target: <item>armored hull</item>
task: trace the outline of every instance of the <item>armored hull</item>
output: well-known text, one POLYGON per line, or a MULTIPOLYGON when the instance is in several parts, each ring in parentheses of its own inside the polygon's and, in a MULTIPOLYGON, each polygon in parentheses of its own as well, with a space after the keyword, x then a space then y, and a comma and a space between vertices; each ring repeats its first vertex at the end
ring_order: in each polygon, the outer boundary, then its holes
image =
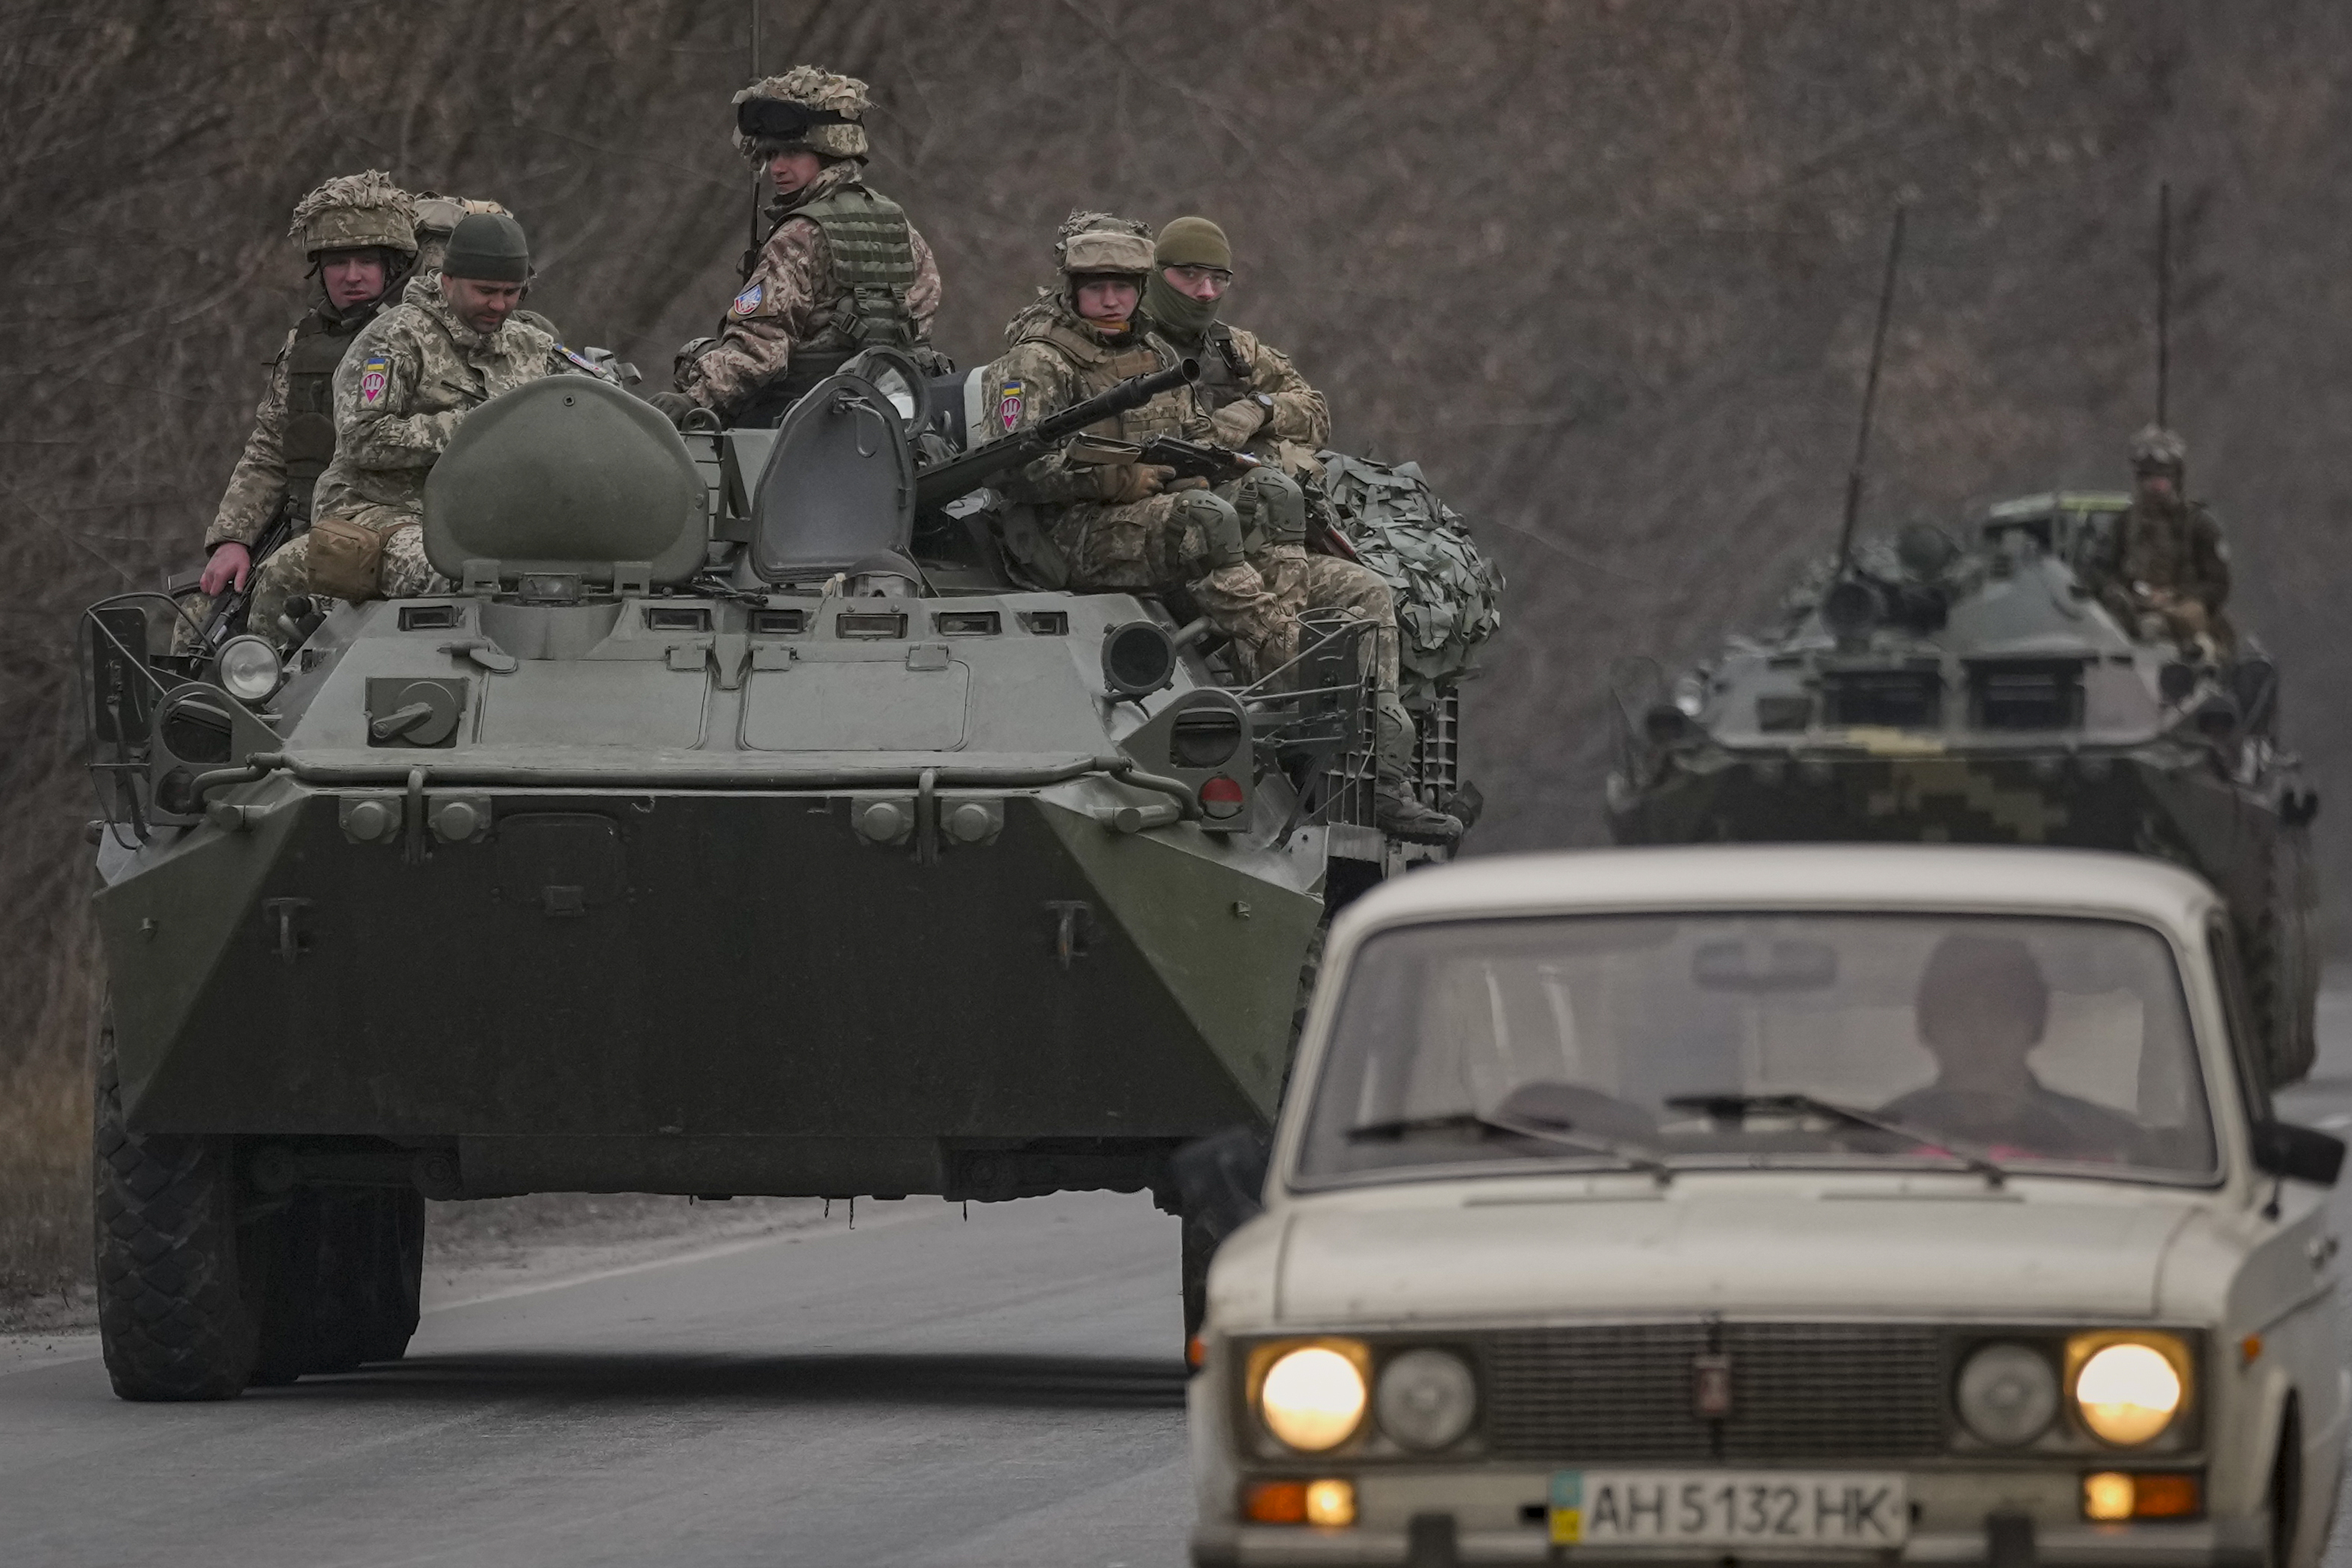
MULTIPOLYGON (((1208 685, 1183 676, 1140 707, 1099 701, 1095 651, 1108 630, 1149 614, 1122 597, 1019 596, 815 601, 793 613, 805 632, 754 634, 751 607, 654 597, 614 601, 606 634, 574 658, 530 659, 496 673, 443 649, 480 639, 483 606, 456 600, 369 605, 330 627, 267 717, 286 732, 253 780, 212 787, 203 819, 103 852, 98 910, 111 964, 125 1113, 133 1129, 303 1139, 364 1138, 436 1152, 434 1187, 450 1196, 562 1188, 783 1193, 934 1192, 979 1197, 1072 1186, 1142 1186, 1173 1144, 1235 1123, 1270 1120, 1281 1082, 1300 967, 1323 911, 1324 827, 1271 843, 1296 800, 1262 787, 1248 822, 1119 827, 1169 812, 1169 794, 1135 784, 1118 740, 1208 685), (419 682, 449 693, 462 717, 444 747, 370 746, 371 704, 400 706, 419 682), (926 641, 939 617, 990 632, 926 641), (715 630, 687 638, 648 628, 700 618, 715 630), (838 636, 843 617, 906 634, 838 636)), ((511 643, 530 610, 504 605, 511 643)))
POLYGON ((1969 551, 1924 531, 1862 553, 1856 570, 1834 582, 1823 572, 1792 596, 1781 625, 1760 636, 1733 638, 1716 658, 1671 682, 1621 679, 1622 751, 1609 787, 1612 833, 1619 842, 1863 841, 2058 845, 2153 855, 2195 870, 2228 898, 2250 1005, 2276 1081, 2300 1078, 2311 1066, 2317 971, 2307 830, 2317 801, 2279 736, 2276 669, 2251 644, 2227 653, 2150 637, 2121 622, 2099 592, 2096 565, 2125 497, 2050 494, 1997 507, 1969 551))
MULTIPOLYGON (((586 377, 532 382, 473 412, 430 476, 422 540, 447 591, 310 613, 287 660, 249 636, 194 659, 171 653, 163 596, 124 596, 85 617, 82 664, 101 798, 96 904, 111 983, 96 1054, 102 1328, 117 1389, 131 1397, 205 1397, 398 1354, 415 1321, 423 1200, 565 1191, 1010 1198, 1066 1189, 1144 1190, 1181 1211, 1171 1155, 1202 1135, 1271 1124, 1328 908, 1420 855, 1373 830, 1363 623, 1305 624, 1296 667, 1251 685, 1206 626, 1130 594, 1044 591, 1010 570, 986 500, 921 504, 913 454, 928 397, 913 363, 879 350, 808 392, 775 429, 675 431, 647 406, 586 377)), ((1433 790, 1454 784, 1451 696, 1427 746, 1433 790)), ((1213 1236, 1188 1223, 1181 1276, 1194 1312, 1213 1236)))

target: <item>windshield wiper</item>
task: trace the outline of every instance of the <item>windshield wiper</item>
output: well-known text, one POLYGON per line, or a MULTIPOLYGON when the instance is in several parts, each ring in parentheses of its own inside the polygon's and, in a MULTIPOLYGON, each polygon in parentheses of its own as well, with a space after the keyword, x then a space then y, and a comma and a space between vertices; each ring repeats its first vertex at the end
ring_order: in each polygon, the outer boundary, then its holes
POLYGON ((1672 1180, 1673 1167, 1654 1153, 1610 1139, 1575 1134, 1567 1126, 1513 1120, 1465 1111, 1367 1123, 1349 1129, 1345 1135, 1349 1142, 1395 1141, 1416 1133, 1470 1130, 1494 1132, 1611 1157, 1652 1175, 1662 1186, 1672 1180))
POLYGON ((1991 1187, 2003 1186, 2011 1173, 1983 1152, 1930 1130, 1919 1129, 1859 1108, 1801 1092, 1746 1093, 1712 1092, 1668 1096, 1664 1103, 1673 1109, 1700 1111, 1714 1120, 1735 1121, 1755 1113, 1809 1113, 1897 1136, 1917 1146, 1946 1154, 1986 1178, 1991 1187))

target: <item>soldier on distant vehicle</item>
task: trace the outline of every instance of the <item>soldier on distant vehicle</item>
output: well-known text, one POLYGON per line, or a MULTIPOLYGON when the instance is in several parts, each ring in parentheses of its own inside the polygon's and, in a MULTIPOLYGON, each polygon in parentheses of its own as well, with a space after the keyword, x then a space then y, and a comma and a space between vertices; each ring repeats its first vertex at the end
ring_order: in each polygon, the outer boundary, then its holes
POLYGON ((399 291, 413 271, 418 249, 414 200, 379 170, 331 179, 304 196, 294 209, 289 235, 309 262, 317 285, 311 304, 290 331, 274 361, 254 425, 205 538, 208 557, 199 585, 212 598, 246 588, 256 567, 253 552, 282 515, 290 513, 296 541, 310 521, 315 484, 333 455, 332 377, 356 336, 399 291))
POLYGON ((1234 278, 1232 246, 1223 228, 1204 217, 1183 216, 1171 222, 1159 235, 1141 306, 1143 323, 1202 368, 1195 393, 1221 443, 1261 458, 1281 472, 1265 471, 1244 482, 1234 500, 1244 513, 1248 559, 1291 617, 1310 609, 1345 609, 1373 624, 1380 827, 1399 836, 1442 842, 1459 837, 1464 825, 1452 815, 1421 805, 1409 780, 1417 729, 1399 694, 1400 639, 1392 595, 1378 574, 1358 562, 1307 550, 1304 497, 1291 476, 1312 471, 1315 453, 1330 442, 1328 402, 1281 351, 1220 319, 1223 298, 1234 278))
POLYGON ((2226 655, 2234 646, 2234 633, 2222 613, 2231 583, 2228 552, 2219 520, 2203 502, 2188 500, 2183 494, 2187 447, 2182 436, 2153 423, 2136 434, 2132 445, 2135 491, 2133 506, 2116 523, 2104 598, 2127 626, 2150 638, 2167 636, 2226 655))
POLYGON ((770 231, 716 337, 688 342, 677 358, 675 392, 656 392, 648 400, 676 422, 696 409, 710 410, 730 424, 773 424, 798 397, 866 348, 892 347, 914 353, 921 363, 945 368, 929 349, 930 326, 940 299, 940 279, 931 251, 899 207, 864 183, 867 138, 860 121, 869 104, 866 83, 804 65, 738 92, 736 145, 773 188, 770 231))
POLYGON ((515 318, 530 276, 527 239, 511 216, 471 213, 454 227, 439 273, 412 279, 401 302, 362 331, 334 377, 337 449, 316 490, 317 520, 301 546, 274 559, 257 589, 252 623, 273 638, 287 596, 302 591, 354 601, 425 592, 436 576, 423 551, 421 529, 425 481, 469 410, 517 386, 571 368, 549 333, 515 318))

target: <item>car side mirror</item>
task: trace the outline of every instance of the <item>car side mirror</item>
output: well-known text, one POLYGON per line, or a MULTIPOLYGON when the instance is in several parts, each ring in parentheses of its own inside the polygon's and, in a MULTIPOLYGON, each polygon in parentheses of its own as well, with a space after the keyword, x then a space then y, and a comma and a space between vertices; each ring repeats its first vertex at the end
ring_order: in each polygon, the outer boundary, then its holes
POLYGON ((2255 1165, 2266 1174, 2323 1186, 2333 1186, 2337 1181, 2347 1153, 2346 1142, 2326 1133, 2285 1123, 2269 1122, 2254 1125, 2252 1150, 2255 1165))

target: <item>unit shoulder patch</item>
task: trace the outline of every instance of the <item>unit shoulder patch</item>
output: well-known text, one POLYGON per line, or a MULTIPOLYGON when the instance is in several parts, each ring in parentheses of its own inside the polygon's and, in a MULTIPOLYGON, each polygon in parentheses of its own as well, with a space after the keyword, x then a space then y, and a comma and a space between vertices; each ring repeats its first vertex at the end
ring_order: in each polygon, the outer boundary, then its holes
POLYGON ((764 286, 755 281, 741 291, 735 298, 730 308, 730 314, 737 317, 747 317, 757 311, 764 298, 764 286))
POLYGON ((1025 392, 1024 384, 1019 379, 1006 382, 1001 389, 996 415, 1002 433, 1011 434, 1018 424, 1023 412, 1025 392))
POLYGON ((363 363, 360 382, 360 403, 364 408, 379 407, 383 403, 387 392, 390 368, 388 358, 381 354, 370 356, 363 363))

